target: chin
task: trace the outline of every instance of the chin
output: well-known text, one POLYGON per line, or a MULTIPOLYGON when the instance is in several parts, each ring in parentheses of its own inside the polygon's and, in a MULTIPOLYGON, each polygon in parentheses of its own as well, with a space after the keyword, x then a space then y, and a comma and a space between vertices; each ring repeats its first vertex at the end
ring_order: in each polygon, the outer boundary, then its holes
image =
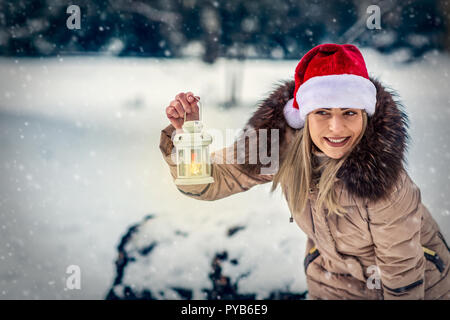
POLYGON ((337 153, 323 152, 330 158, 332 158, 337 160, 342 158, 345 154, 345 152, 340 152, 338 155, 337 153))

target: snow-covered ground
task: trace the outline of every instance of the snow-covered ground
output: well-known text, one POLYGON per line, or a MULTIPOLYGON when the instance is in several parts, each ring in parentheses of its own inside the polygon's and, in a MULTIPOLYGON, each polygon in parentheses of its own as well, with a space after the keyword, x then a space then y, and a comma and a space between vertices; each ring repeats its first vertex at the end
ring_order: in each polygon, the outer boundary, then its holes
MULTIPOLYGON (((147 269, 130 268, 125 277, 128 282, 141 286, 164 287, 168 282, 194 288, 194 298, 200 298, 199 289, 211 286, 206 276, 210 269, 211 255, 222 248, 229 247, 241 263, 228 266, 227 274, 236 277, 252 268, 252 275, 239 281, 240 291, 257 292, 263 297, 271 288, 286 288, 300 292, 306 290, 302 261, 306 237, 297 226, 288 222, 289 211, 280 191, 271 196, 269 184, 258 186, 246 192, 213 202, 203 202, 190 199, 177 191, 159 149, 160 130, 166 126, 165 108, 179 91, 191 91, 201 96, 204 107, 204 121, 206 128, 222 130, 242 128, 258 102, 271 91, 278 80, 292 79, 297 61, 247 61, 240 65, 222 60, 211 66, 195 60, 169 60, 98 57, 45 59, 0 59, 0 299, 103 299, 113 281, 117 245, 126 228, 151 213, 157 217, 148 232, 162 240, 149 257, 147 269), (242 104, 227 111, 218 106, 225 98, 227 71, 231 68, 239 68, 242 76, 242 104), (67 290, 66 284, 68 265, 78 265, 81 270, 81 289, 67 290), (229 227, 245 225, 246 229, 229 240, 225 235, 229 227), (188 238, 172 237, 174 229, 189 234, 188 238)), ((410 118, 412 142, 408 154, 410 175, 422 191, 422 199, 440 225, 445 237, 450 240, 450 166, 450 148, 447 139, 450 135, 449 56, 431 53, 418 62, 409 65, 398 62, 399 55, 386 57, 370 50, 362 50, 370 73, 397 90, 410 118)), ((223 141, 214 145, 213 149, 222 147, 223 141)))

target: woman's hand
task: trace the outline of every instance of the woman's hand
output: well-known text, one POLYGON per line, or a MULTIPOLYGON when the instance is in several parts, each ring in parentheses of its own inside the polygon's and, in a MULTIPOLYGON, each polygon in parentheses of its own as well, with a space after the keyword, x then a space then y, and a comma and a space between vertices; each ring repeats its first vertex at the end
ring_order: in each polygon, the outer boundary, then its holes
POLYGON ((184 93, 182 92, 176 95, 175 100, 171 101, 169 106, 166 109, 166 113, 167 117, 171 123, 177 130, 181 129, 184 122, 184 114, 186 111, 186 121, 199 120, 199 108, 197 104, 197 100, 200 100, 200 97, 196 96, 191 92, 184 93))

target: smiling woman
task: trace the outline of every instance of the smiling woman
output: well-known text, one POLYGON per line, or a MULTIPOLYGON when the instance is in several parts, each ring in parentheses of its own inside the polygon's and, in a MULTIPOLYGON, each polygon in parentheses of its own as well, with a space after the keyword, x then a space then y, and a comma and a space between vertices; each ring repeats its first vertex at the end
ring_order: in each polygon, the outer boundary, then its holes
MULTIPOLYGON (((245 126, 253 130, 280 129, 279 145, 281 165, 274 175, 261 175, 262 163, 250 164, 247 157, 245 163, 212 164, 214 183, 192 187, 179 191, 193 198, 203 200, 215 200, 248 190, 256 185, 272 181, 272 193, 280 184, 291 214, 291 222, 295 221, 308 237, 304 258, 304 264, 310 299, 450 299, 450 253, 437 223, 421 200, 420 189, 410 178, 404 166, 408 137, 408 117, 390 93, 379 81, 369 78, 364 60, 359 50, 353 45, 324 44, 313 48, 301 59, 296 68, 293 81, 288 81, 275 90, 259 107, 245 126)), ((175 166, 167 160, 172 147, 170 136, 176 127, 172 126, 162 131, 160 148, 172 171, 175 166)), ((269 140, 256 143, 267 145, 273 150, 269 140)), ((258 140, 267 138, 259 134, 258 140)))
POLYGON ((362 133, 363 125, 363 113, 365 117, 365 111, 360 109, 338 108, 321 108, 308 114, 309 131, 314 145, 331 158, 338 159, 350 151, 355 142, 362 133))
POLYGON ((285 159, 281 164, 279 171, 274 175, 272 193, 280 183, 285 194, 292 212, 303 212, 307 205, 308 198, 304 195, 315 189, 319 190, 316 205, 317 209, 324 206, 329 214, 343 215, 347 211, 339 202, 336 195, 336 183, 340 180, 339 173, 354 149, 362 139, 367 128, 368 118, 366 111, 362 109, 336 108, 321 108, 311 110, 306 116, 303 128, 293 137, 292 147, 288 149, 285 159), (335 139, 336 143, 328 139, 335 139))

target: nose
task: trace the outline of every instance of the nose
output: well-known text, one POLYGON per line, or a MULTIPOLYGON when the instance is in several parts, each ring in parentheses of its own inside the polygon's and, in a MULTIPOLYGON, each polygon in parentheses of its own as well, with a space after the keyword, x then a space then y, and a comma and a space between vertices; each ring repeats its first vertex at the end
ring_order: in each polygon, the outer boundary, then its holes
POLYGON ((330 131, 337 134, 341 132, 343 132, 344 127, 345 127, 344 123, 344 119, 342 119, 342 117, 338 115, 333 115, 330 119, 328 124, 329 128, 330 131))

